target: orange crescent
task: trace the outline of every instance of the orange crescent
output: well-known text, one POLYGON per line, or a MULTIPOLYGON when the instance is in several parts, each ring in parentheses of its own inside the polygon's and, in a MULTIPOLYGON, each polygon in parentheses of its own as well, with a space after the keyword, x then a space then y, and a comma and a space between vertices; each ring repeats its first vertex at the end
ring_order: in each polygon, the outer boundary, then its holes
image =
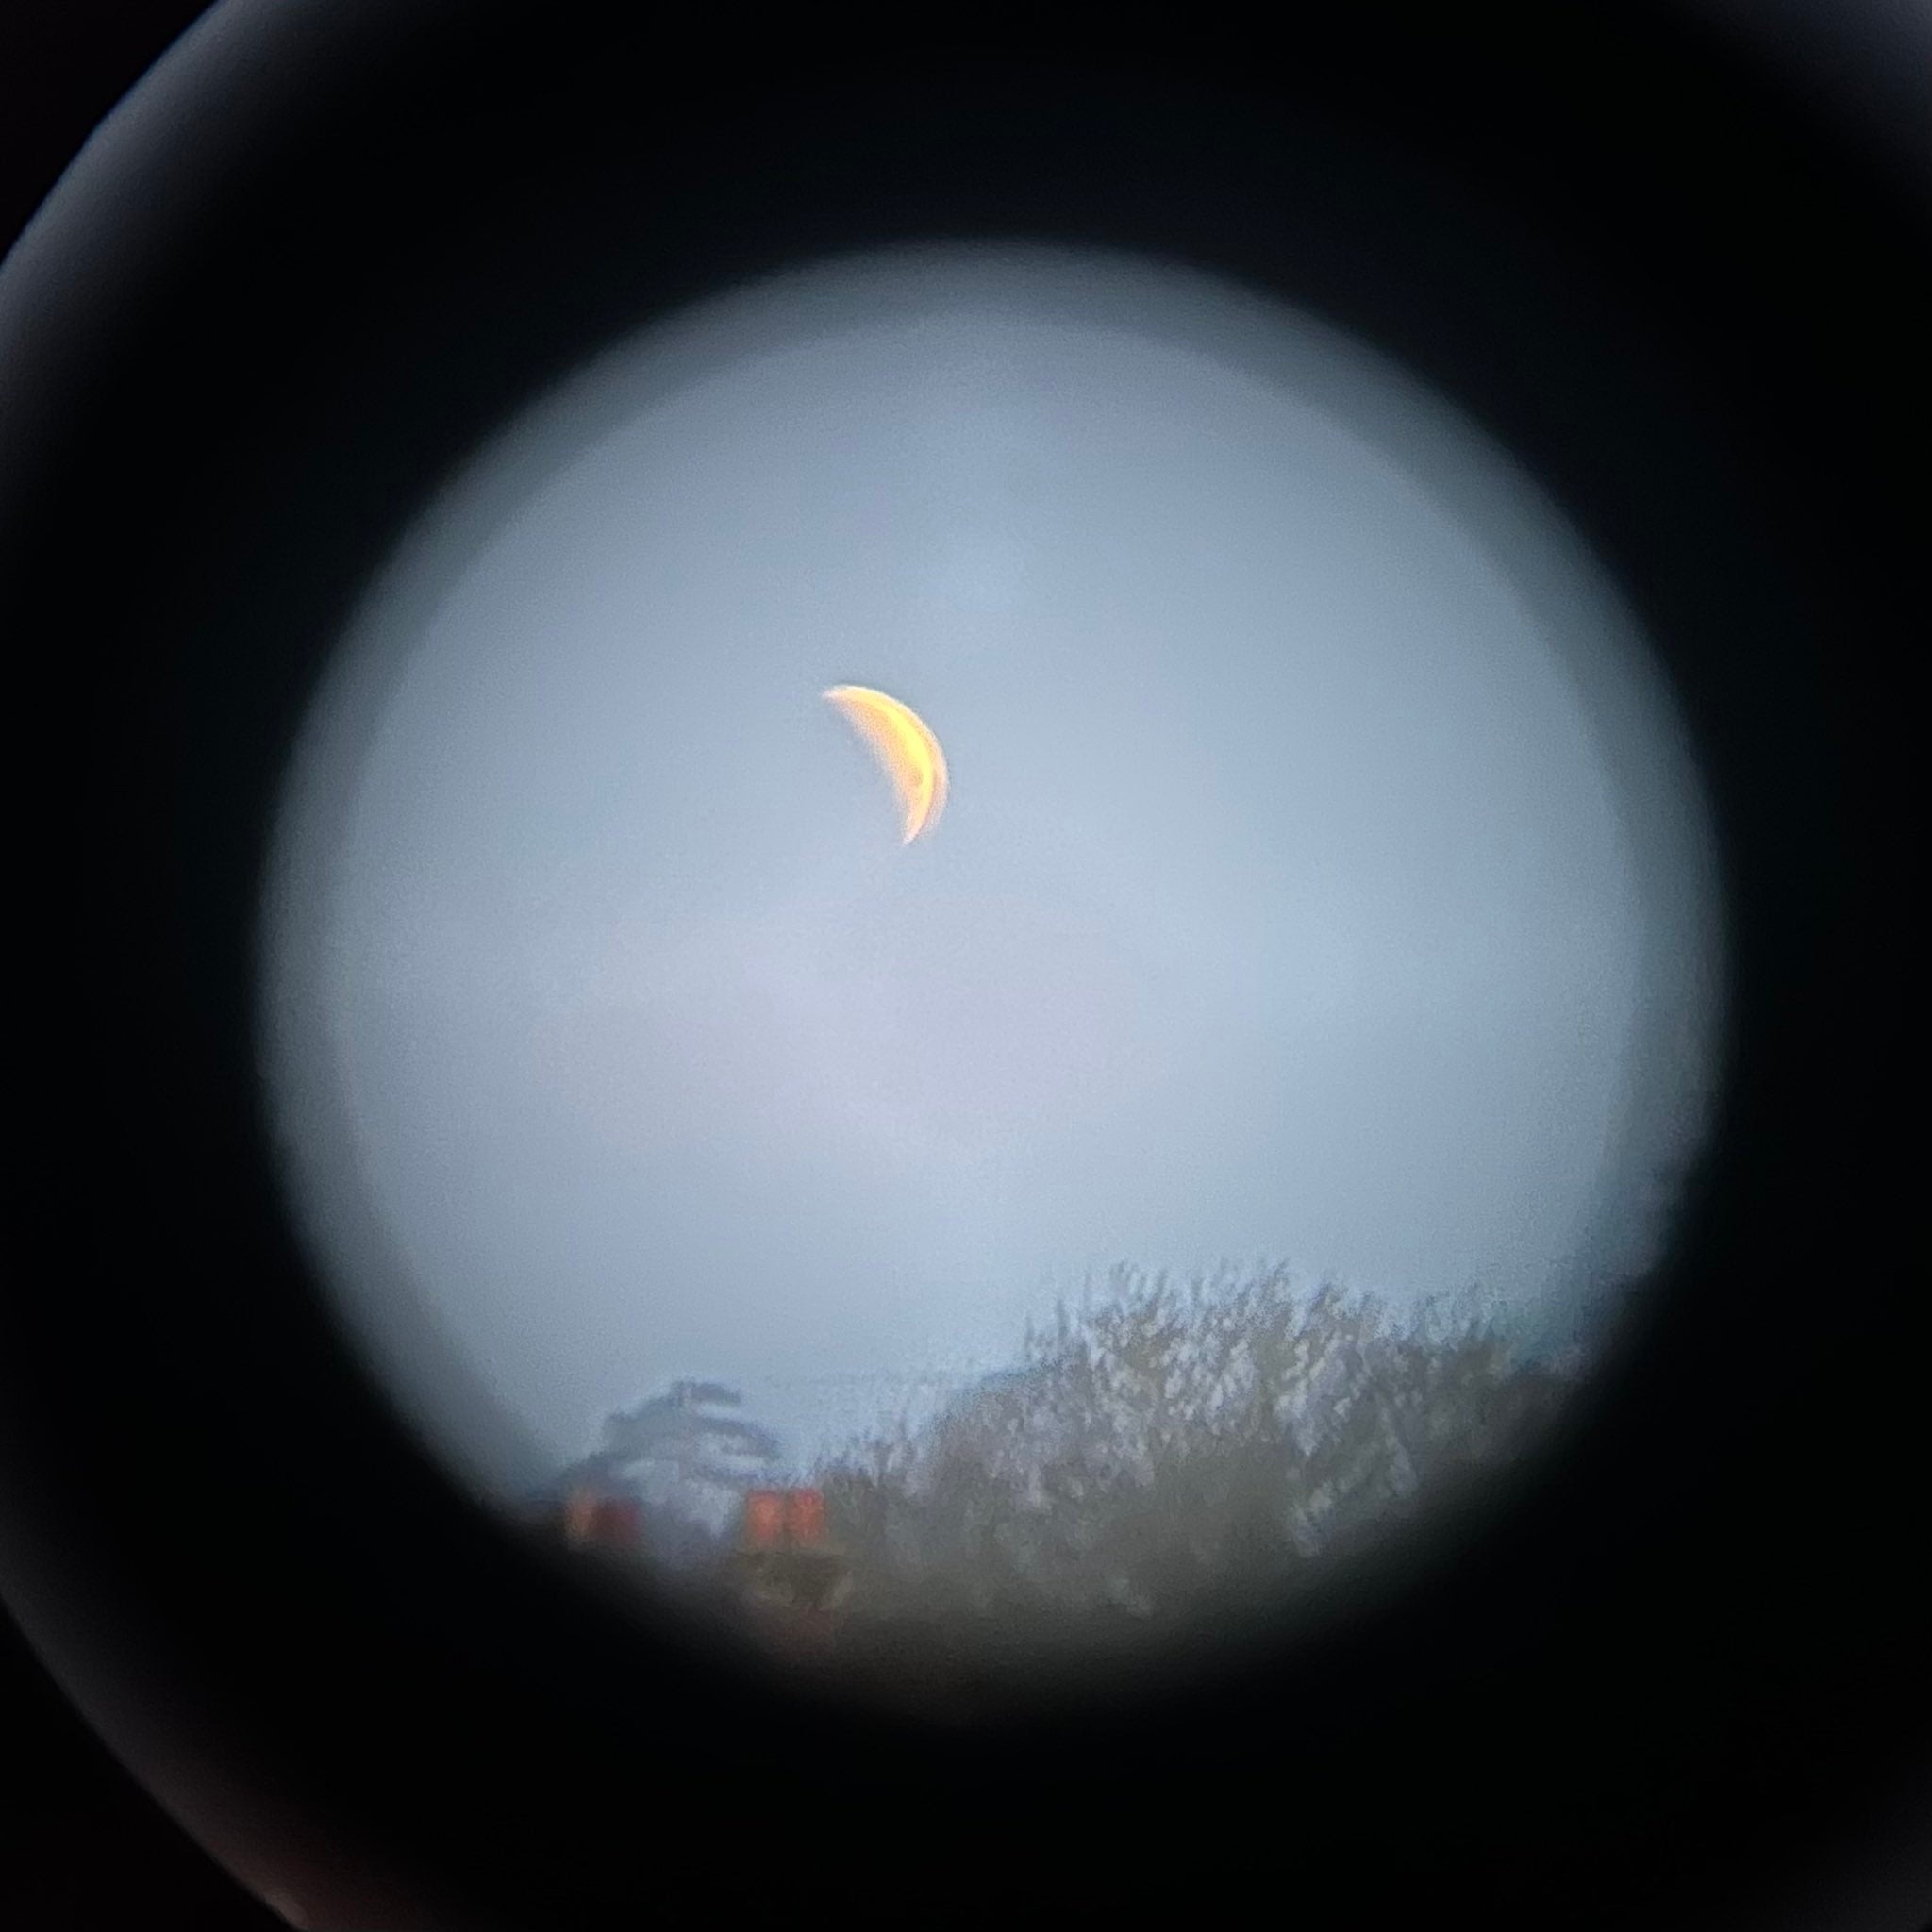
POLYGON ((947 793, 947 764, 936 735, 910 708, 878 690, 856 685, 840 685, 827 690, 822 695, 838 708, 875 755, 893 786, 903 811, 902 845, 931 829, 943 808, 947 793))

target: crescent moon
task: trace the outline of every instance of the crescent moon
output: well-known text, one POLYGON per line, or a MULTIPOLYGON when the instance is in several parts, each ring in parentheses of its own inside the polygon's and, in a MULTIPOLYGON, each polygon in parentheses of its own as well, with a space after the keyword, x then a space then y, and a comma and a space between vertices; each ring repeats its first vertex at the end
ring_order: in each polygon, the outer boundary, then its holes
POLYGON ((902 844, 908 844, 936 823, 947 799, 946 761, 936 735, 909 707, 881 691, 861 686, 842 685, 828 689, 822 695, 839 709, 874 752, 895 788, 903 813, 902 844))

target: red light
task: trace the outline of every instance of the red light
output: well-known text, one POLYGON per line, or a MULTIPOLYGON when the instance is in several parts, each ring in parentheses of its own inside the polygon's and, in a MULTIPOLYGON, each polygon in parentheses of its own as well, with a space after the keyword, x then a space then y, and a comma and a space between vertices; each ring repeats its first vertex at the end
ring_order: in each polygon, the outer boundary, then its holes
POLYGON ((814 1489, 801 1489, 788 1492, 788 1532, 792 1544, 808 1546, 822 1544, 826 1540, 826 1512, 823 1492, 814 1489))
POLYGON ((747 1492, 745 1500, 745 1541, 750 1548, 761 1550, 779 1547, 785 1540, 786 1517, 785 1491, 773 1490, 754 1490, 747 1492))

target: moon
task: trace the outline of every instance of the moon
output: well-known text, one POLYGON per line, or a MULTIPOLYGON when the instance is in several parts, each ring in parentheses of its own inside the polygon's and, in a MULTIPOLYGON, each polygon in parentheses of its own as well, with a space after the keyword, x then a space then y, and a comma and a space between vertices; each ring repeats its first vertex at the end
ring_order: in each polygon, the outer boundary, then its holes
POLYGON ((903 845, 933 827, 941 813, 947 794, 947 770, 943 753, 936 735, 909 707, 879 691, 858 685, 840 685, 822 693, 841 713, 874 753, 895 789, 903 812, 903 845))

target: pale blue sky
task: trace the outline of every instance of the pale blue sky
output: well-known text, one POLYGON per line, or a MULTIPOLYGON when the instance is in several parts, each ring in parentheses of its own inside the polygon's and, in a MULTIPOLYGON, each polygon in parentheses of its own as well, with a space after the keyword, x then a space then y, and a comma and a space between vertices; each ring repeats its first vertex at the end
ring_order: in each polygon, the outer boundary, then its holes
POLYGON ((1356 343, 1204 277, 1108 258, 984 251, 877 258, 770 284, 616 347, 496 437, 412 536, 362 608, 292 777, 270 946, 272 1082, 300 1192, 370 1349, 462 1457, 508 1467, 392 1313, 408 1297, 539 1458, 581 1450, 601 1412, 686 1373, 737 1381, 796 1448, 865 1419, 847 1379, 1001 1361, 1054 1291, 1118 1259, 1182 1269, 1263 1255, 1400 1296, 1479 1280, 1525 1307, 1642 1254, 1648 1172, 1693 1140, 1714 1040, 1717 924, 1702 802, 1657 676, 1591 560, 1474 431, 1356 343), (946 746, 953 796, 931 837, 902 849, 886 783, 820 691, 844 680, 879 686, 916 707, 946 746), (344 1227, 360 1215, 383 1230, 402 1268, 357 1274, 344 1227))

